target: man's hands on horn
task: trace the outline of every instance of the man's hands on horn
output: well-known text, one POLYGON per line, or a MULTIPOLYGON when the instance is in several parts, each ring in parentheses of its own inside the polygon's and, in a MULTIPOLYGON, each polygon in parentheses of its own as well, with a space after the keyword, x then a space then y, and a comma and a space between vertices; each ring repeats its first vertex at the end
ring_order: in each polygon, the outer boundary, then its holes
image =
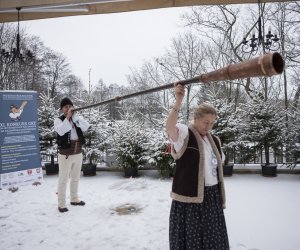
POLYGON ((71 118, 73 123, 77 123, 79 120, 79 116, 75 112, 73 107, 72 107, 68 110, 67 117, 70 121, 71 120, 71 118))
POLYGON ((70 120, 74 113, 74 108, 72 107, 68 109, 66 117, 69 121, 70 120))

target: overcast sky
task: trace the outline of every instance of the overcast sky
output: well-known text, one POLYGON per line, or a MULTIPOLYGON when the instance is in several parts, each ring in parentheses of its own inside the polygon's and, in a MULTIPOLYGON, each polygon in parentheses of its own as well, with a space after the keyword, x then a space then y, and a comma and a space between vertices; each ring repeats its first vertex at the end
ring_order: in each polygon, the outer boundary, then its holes
POLYGON ((62 52, 67 58, 72 68, 73 73, 84 81, 85 86, 88 86, 89 76, 89 69, 91 69, 91 81, 92 85, 96 84, 101 77, 105 84, 115 83, 120 84, 126 84, 126 75, 130 74, 130 67, 140 67, 144 61, 162 55, 166 48, 170 46, 171 40, 178 33, 183 31, 183 23, 179 17, 189 8, 184 8, 173 8, 122 13, 84 16, 57 18, 41 20, 27 21, 21 22, 21 28, 25 28, 27 34, 39 36, 46 46, 57 52, 62 52))

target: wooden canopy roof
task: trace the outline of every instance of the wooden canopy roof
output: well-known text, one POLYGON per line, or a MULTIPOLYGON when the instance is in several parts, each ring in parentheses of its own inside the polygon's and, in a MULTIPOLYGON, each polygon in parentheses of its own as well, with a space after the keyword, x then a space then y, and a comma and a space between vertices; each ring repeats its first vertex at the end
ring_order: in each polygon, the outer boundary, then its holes
MULTIPOLYGON (((112 13, 125 12, 132 11, 152 9, 162 8, 177 7, 203 5, 211 5, 234 4, 242 4, 257 3, 257 0, 182 0, 0 0, 0 23, 17 21, 17 12, 16 8, 21 8, 20 13, 20 21, 50 18, 63 17, 67 16, 86 15, 112 13)), ((261 0, 261 2, 282 2, 284 1, 268 0, 261 0)))

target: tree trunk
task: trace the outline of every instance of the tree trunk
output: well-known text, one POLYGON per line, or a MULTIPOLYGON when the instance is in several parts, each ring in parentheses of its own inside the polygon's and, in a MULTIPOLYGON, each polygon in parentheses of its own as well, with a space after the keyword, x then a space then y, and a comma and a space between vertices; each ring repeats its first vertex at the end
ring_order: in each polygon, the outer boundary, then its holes
POLYGON ((297 109, 299 104, 300 94, 300 85, 298 85, 296 92, 295 92, 293 109, 295 112, 297 109))
POLYGON ((190 112, 189 102, 190 104, 190 98, 191 86, 189 86, 187 87, 186 102, 186 122, 190 121, 189 120, 190 112))
POLYGON ((228 165, 229 161, 229 151, 228 148, 225 152, 225 158, 224 165, 228 165))
POLYGON ((270 150, 268 145, 266 143, 264 146, 265 151, 265 155, 266 165, 269 165, 270 162, 269 157, 269 150, 270 150))
POLYGON ((264 83, 265 87, 264 85, 265 95, 265 100, 268 100, 268 86, 267 77, 264 77, 264 79, 265 85, 264 83))

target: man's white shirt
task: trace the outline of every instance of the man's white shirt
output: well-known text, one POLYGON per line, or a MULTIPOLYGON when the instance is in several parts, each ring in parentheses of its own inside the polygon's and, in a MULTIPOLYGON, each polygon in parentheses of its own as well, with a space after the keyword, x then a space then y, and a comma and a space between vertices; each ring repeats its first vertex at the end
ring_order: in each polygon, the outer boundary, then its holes
MULTIPOLYGON (((75 126, 73 126, 73 122, 71 118, 70 122, 69 120, 65 118, 62 122, 60 118, 55 118, 54 123, 54 129, 60 136, 64 136, 63 135, 71 130, 71 140, 77 140, 78 138, 78 137, 75 126)), ((83 132, 87 131, 90 125, 88 121, 86 121, 83 117, 79 116, 75 123, 77 127, 79 127, 82 131, 83 132)))

